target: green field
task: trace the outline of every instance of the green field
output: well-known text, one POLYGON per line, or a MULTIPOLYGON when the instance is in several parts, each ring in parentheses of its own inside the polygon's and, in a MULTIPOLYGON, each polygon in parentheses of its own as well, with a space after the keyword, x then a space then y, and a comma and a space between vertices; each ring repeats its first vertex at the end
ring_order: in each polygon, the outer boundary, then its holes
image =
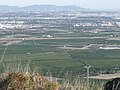
MULTIPOLYGON (((44 73, 49 72, 49 71, 53 73, 53 75, 55 75, 59 74, 60 71, 62 74, 68 72, 72 72, 73 74, 84 73, 85 73, 85 69, 83 64, 69 56, 71 55, 76 57, 76 59, 80 59, 83 62, 92 66, 91 71, 97 72, 96 71, 98 70, 94 68, 98 68, 100 70, 110 69, 117 65, 119 66, 120 64, 120 54, 119 56, 120 50, 102 50, 95 48, 90 48, 86 50, 72 50, 57 48, 59 47, 68 46, 77 48, 81 48, 88 45, 93 44, 106 44, 110 45, 114 44, 119 45, 120 43, 120 41, 114 40, 107 40, 107 38, 109 38, 111 34, 106 32, 107 33, 100 32, 96 34, 90 33, 79 32, 75 33, 70 33, 60 34, 58 35, 55 31, 52 33, 51 34, 54 38, 63 37, 63 39, 56 39, 36 40, 24 40, 21 42, 16 44, 10 45, 7 48, 7 50, 3 59, 3 63, 7 66, 11 63, 20 63, 20 60, 24 66, 29 60, 31 69, 34 70, 35 67, 37 67, 44 73), (97 38, 83 38, 87 36, 88 37, 99 37, 97 38), (80 38, 73 38, 75 37, 82 37, 80 38), (105 38, 100 38, 100 37, 104 37, 105 38), (62 69, 62 73, 61 71, 62 69)), ((39 32, 35 33, 35 31, 31 32, 24 32, 25 34, 32 35, 35 37, 40 38, 42 34, 39 32)), ((0 57, 2 57, 4 50, 6 46, 2 45, 0 45, 0 57)), ((4 37, 8 35, 9 37, 10 33, 7 33, 7 35, 3 35, 4 37)), ((4 69, 1 65, 1 71, 4 69)), ((15 32, 16 36, 19 32, 15 32)), ((30 36, 26 37, 23 38, 29 38, 32 36, 28 37, 30 36)), ((18 37, 16 38, 20 38, 22 37, 18 37)), ((51 33, 49 32, 48 32, 46 33, 51 33)), ((111 33, 116 33, 114 32, 113 32, 111 33)), ((56 32, 59 33, 61 32, 56 32)))

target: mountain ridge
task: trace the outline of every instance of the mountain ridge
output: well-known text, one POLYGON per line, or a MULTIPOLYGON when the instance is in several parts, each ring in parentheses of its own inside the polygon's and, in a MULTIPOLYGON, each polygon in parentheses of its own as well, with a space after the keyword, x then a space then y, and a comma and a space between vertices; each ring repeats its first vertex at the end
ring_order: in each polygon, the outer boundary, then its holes
POLYGON ((47 5, 31 5, 22 7, 16 6, 1 5, 0 6, 0 11, 5 12, 13 12, 26 11, 86 11, 90 9, 83 8, 79 6, 73 5, 67 5, 61 6, 53 5, 49 5, 45 4, 47 5))

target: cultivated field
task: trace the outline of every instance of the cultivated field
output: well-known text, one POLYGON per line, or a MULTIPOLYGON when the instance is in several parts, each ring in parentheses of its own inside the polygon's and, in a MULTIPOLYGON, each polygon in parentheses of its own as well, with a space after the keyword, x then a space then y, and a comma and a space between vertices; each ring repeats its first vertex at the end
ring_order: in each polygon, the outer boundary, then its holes
MULTIPOLYGON (((90 75, 96 75, 100 73, 101 70, 105 73, 114 73, 120 70, 115 68, 120 66, 120 52, 119 47, 120 43, 119 36, 120 38, 120 27, 115 23, 119 21, 117 20, 112 17, 94 17, 88 16, 90 17, 86 17, 76 16, 80 14, 78 14, 72 13, 73 16, 69 16, 68 13, 63 13, 59 12, 60 16, 54 12, 50 13, 34 13, 30 12, 32 13, 18 13, 20 14, 13 13, 9 13, 6 17, 3 13, 0 17, 0 21, 4 27, 0 29, 0 55, 1 59, 0 72, 5 71, 3 70, 10 67, 8 66, 12 66, 11 63, 14 64, 22 63, 24 65, 29 62, 29 64, 32 70, 36 68, 37 70, 46 74, 50 72, 51 72, 53 76, 61 76, 61 77, 67 72, 71 73, 73 76, 79 74, 86 75, 86 70, 84 67, 85 65, 81 62, 83 62, 92 66, 92 68, 90 68, 90 75), (11 23, 11 21, 22 21, 21 27, 17 27, 18 23, 11 23), (106 25, 106 22, 112 22, 110 23, 115 25, 113 26, 102 26, 103 24, 106 25), (10 28, 6 27, 7 25, 14 26, 14 28, 10 28), (110 46, 114 46, 114 45, 119 48, 117 48, 109 47, 110 46), (47 17, 50 19, 45 19, 47 17), (14 16, 15 18, 11 17, 14 16)), ((90 13, 88 12, 83 13, 89 15, 90 13)))

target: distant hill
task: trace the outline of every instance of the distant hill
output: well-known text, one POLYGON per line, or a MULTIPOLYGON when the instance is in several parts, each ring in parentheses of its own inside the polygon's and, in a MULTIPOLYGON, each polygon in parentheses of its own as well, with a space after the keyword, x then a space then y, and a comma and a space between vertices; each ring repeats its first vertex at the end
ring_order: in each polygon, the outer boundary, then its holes
POLYGON ((0 11, 3 12, 14 12, 27 11, 86 11, 89 9, 82 8, 78 6, 72 5, 61 6, 51 5, 34 5, 22 7, 15 6, 1 5, 0 6, 0 11))

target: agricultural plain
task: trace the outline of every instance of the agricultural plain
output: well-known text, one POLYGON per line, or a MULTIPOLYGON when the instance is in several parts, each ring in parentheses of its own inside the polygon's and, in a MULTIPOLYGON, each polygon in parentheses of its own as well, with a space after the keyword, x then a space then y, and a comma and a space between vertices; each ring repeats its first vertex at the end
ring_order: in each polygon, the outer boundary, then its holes
MULTIPOLYGON (((22 65, 26 65, 28 62, 32 72, 36 69, 35 68, 39 71, 45 74, 45 75, 50 72, 55 76, 58 76, 60 73, 60 76, 64 75, 67 72, 71 73, 74 75, 78 75, 79 73, 84 74, 86 74, 86 69, 83 67, 85 66, 82 62, 92 66, 90 70, 91 75, 95 75, 99 73, 100 73, 101 69, 104 73, 112 73, 116 71, 115 67, 119 67, 120 65, 120 42, 119 38, 120 34, 120 27, 115 23, 119 21, 113 18, 113 16, 99 17, 90 17, 92 16, 85 17, 79 16, 78 17, 79 13, 68 13, 68 12, 64 14, 60 11, 60 16, 54 12, 52 12, 52 16, 47 13, 48 16, 44 16, 47 14, 44 12, 46 14, 40 13, 27 13, 18 13, 20 14, 13 13, 9 13, 10 16, 5 16, 1 14, 0 17, 1 28, 0 31, 0 52, 1 62, 0 69, 1 73, 4 69, 11 67, 15 68, 16 64, 22 63, 22 65), (109 23, 113 24, 113 26, 109 25, 109 23), (29 15, 26 18, 25 15, 29 15), (39 15, 43 15, 40 18, 39 15), (108 22, 108 25, 105 24, 108 22), (67 15, 70 14, 71 16, 67 15), (56 17, 53 16, 55 15, 56 17), (105 25, 107 26, 102 26, 105 25)), ((91 12, 82 12, 82 13, 87 14, 91 14, 91 12)), ((96 14, 96 12, 92 12, 92 13, 96 14)), ((113 15, 115 14, 117 13, 113 13, 113 15)))

